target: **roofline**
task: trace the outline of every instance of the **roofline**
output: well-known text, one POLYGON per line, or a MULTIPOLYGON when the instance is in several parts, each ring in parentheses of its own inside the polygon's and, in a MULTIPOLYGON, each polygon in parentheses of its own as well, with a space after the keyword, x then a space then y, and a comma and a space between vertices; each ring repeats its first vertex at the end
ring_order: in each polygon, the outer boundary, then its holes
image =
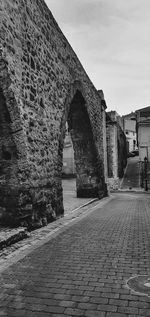
POLYGON ((135 113, 140 112, 138 111, 148 110, 149 109, 150 111, 150 106, 146 106, 148 107, 141 108, 135 111, 135 113))

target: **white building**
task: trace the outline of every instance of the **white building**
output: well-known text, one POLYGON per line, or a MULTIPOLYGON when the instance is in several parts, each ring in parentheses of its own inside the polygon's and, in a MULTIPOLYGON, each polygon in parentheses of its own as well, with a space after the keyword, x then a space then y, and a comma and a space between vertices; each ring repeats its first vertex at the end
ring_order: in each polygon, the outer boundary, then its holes
POLYGON ((70 133, 68 131, 68 125, 66 122, 66 131, 64 143, 63 156, 63 167, 62 169, 63 177, 71 177, 76 175, 76 171, 74 157, 74 151, 72 142, 70 133))
POLYGON ((126 136, 127 144, 127 151, 130 152, 131 152, 137 149, 137 142, 136 125, 136 114, 132 112, 133 113, 131 113, 127 115, 123 116, 124 122, 124 132, 126 136))
POLYGON ((148 160, 150 163, 150 106, 147 107, 143 108, 136 111, 137 117, 137 131, 138 137, 139 153, 139 157, 140 161, 144 161, 145 156, 148 160))

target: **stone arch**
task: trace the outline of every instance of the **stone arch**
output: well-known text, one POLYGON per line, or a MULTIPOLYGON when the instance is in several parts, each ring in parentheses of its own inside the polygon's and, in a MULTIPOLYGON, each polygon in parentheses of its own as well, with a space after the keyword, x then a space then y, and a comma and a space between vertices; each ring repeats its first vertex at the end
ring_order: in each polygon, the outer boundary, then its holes
MULTIPOLYGON (((74 151, 75 156, 76 172, 76 181, 77 197, 87 197, 91 198, 103 196, 105 191, 104 186, 104 175, 100 175, 101 168, 100 167, 100 158, 95 144, 94 137, 89 115, 87 108, 86 97, 83 87, 80 81, 77 81, 72 84, 69 95, 66 100, 65 109, 62 117, 61 124, 60 128, 61 134, 59 142, 58 159, 58 172, 61 176, 62 168, 62 160, 63 146, 65 134, 66 120, 68 123, 69 131, 71 135, 74 151)), ((60 185, 60 195, 62 191, 62 189, 60 185)))
POLYGON ((1 54, 0 57, 0 218, 8 223, 12 223, 16 216, 19 204, 20 183, 18 175, 19 173, 19 165, 21 166, 22 161, 21 160, 24 155, 25 157, 25 151, 23 139, 21 122, 20 113, 15 99, 14 94, 11 88, 11 81, 10 76, 8 70, 8 64, 1 54))

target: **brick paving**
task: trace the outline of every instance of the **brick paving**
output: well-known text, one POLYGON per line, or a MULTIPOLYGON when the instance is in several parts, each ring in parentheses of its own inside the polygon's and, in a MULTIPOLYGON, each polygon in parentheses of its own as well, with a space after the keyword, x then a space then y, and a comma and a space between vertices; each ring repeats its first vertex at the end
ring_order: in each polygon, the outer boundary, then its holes
POLYGON ((138 316, 143 317, 150 316, 150 297, 138 295, 126 287, 126 281, 131 277, 139 274, 143 275, 150 274, 150 251, 149 247, 150 235, 150 195, 127 193, 120 193, 118 194, 113 194, 113 199, 101 207, 97 207, 83 217, 82 216, 60 229, 58 234, 53 236, 39 247, 34 249, 19 261, 1 272, 0 281, 0 316, 53 317, 73 316, 106 317, 133 317, 138 316))
POLYGON ((121 189, 137 189, 142 190, 142 188, 140 186, 140 173, 139 156, 135 156, 135 157, 128 158, 128 162, 127 165, 123 179, 121 186, 121 189))
MULTIPOLYGON (((62 180, 63 194, 64 212, 64 216, 67 216, 77 211, 78 209, 82 208, 87 205, 92 203, 98 199, 84 198, 77 198, 76 195, 76 179, 74 178, 72 179, 66 179, 62 180)), ((0 258, 2 253, 1 249, 5 247, 15 243, 15 249, 17 246, 16 242, 17 242, 29 236, 27 229, 22 227, 16 228, 6 227, 4 226, 0 226, 0 258)), ((8 254, 9 250, 5 252, 8 254)), ((45 232, 45 229, 41 231, 45 232)))
MULTIPOLYGON (((60 218, 44 227, 42 227, 29 233, 28 231, 27 235, 27 239, 22 240, 8 246, 0 250, 0 272, 12 263, 25 256, 25 252, 28 253, 32 251, 32 249, 33 249, 41 245, 42 245, 52 237, 58 234, 61 229, 64 228, 69 225, 73 222, 77 220, 78 222, 78 218, 85 217, 87 213, 91 212, 94 208, 95 209, 97 205, 101 208, 106 203, 113 198, 107 197, 102 200, 98 201, 99 200, 95 200, 90 204, 90 208, 89 210, 89 205, 85 205, 80 208, 78 208, 66 214, 64 217, 60 218)), ((13 229, 9 229, 10 232, 13 229)))

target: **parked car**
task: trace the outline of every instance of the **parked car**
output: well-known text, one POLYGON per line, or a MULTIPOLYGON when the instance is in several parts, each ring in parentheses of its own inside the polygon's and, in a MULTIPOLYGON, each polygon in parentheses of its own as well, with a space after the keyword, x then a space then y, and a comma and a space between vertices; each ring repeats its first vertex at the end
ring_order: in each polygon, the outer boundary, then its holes
POLYGON ((127 156, 128 158, 131 157, 135 157, 135 153, 131 152, 129 152, 127 156))
POLYGON ((131 152, 135 154, 135 156, 137 156, 139 155, 139 150, 135 150, 131 152))
POLYGON ((127 156, 130 157, 134 157, 139 155, 139 151, 137 150, 133 150, 135 151, 129 152, 127 156))

